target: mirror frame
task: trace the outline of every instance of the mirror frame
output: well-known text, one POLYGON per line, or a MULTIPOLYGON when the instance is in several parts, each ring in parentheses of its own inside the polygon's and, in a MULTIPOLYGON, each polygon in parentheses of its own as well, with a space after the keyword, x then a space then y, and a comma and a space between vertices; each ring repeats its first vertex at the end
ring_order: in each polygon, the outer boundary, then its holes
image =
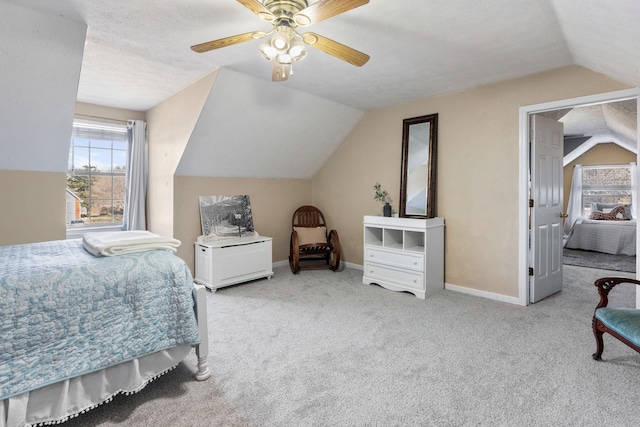
POLYGON ((432 218, 436 217, 436 199, 437 177, 437 135, 438 113, 405 119, 403 121, 402 152, 400 197, 399 216, 407 218, 432 218), (409 139, 412 125, 425 123, 426 122, 430 123, 429 131, 428 166, 426 188, 426 200, 425 215, 421 215, 407 214, 406 209, 407 195, 406 197, 409 148, 409 139))

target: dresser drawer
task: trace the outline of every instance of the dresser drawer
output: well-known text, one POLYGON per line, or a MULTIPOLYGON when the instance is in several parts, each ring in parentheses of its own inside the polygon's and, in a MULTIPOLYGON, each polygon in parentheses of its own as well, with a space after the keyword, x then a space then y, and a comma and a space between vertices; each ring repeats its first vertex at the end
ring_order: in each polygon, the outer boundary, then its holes
POLYGON ((383 264, 400 268, 415 270, 420 272, 424 271, 424 255, 419 253, 413 253, 405 251, 402 252, 385 250, 375 248, 365 247, 365 264, 372 263, 383 264))
POLYGON ((415 290, 424 290, 424 276, 421 272, 417 272, 395 269, 395 268, 368 262, 364 267, 364 275, 374 283, 376 283, 376 279, 394 284, 415 290))

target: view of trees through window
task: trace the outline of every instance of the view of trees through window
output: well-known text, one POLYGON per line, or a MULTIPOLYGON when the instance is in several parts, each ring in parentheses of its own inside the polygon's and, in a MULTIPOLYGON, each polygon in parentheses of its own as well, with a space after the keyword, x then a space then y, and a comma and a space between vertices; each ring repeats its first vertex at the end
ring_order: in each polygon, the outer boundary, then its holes
POLYGON ((75 120, 73 129, 67 176, 67 225, 110 225, 122 223, 125 203, 126 159, 127 132, 126 126, 92 121, 75 120))
POLYGON ((593 167, 584 166, 582 171, 583 215, 588 216, 591 212, 591 203, 595 202, 611 204, 630 204, 632 192, 631 181, 631 168, 627 166, 593 167))

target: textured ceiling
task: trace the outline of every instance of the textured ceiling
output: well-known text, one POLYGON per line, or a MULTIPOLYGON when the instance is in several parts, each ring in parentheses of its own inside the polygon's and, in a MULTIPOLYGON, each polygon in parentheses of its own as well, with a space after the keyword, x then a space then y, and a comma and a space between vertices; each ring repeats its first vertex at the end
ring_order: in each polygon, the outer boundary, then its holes
MULTIPOLYGON (((372 110, 573 64, 580 65, 633 86, 640 86, 640 24, 640 3, 636 0, 617 0, 614 5, 597 0, 373 0, 367 4, 314 25, 308 29, 371 55, 371 60, 360 69, 311 47, 305 60, 294 64, 294 74, 287 82, 271 83, 271 65, 258 54, 259 39, 200 54, 191 51, 191 45, 256 30, 268 31, 271 26, 235 0, 121 0, 99 1, 77 0, 1 0, 71 20, 86 23, 88 27, 77 98, 81 102, 140 111, 146 111, 220 67, 257 79, 266 85, 299 91, 359 110, 372 110)), ((564 122, 566 134, 583 134, 590 137, 583 146, 609 140, 635 151, 637 135, 636 100, 628 102, 585 107, 559 112, 556 118, 564 122)), ((304 163, 305 177, 317 170, 317 163, 328 156, 343 139, 336 134, 327 142, 313 164, 304 163)), ((184 174, 200 173, 198 165, 187 162, 203 155, 202 149, 183 159, 184 174)), ((257 144, 255 140, 246 152, 259 153, 258 158, 267 158, 273 144, 257 144)), ((269 174, 253 164, 246 176, 269 174)), ((308 127, 307 117, 301 116, 298 124, 302 130, 308 127)), ((224 141, 232 136, 216 131, 217 139, 224 141)), ((191 141, 190 146, 207 146, 191 141)))
POLYGON ((541 115, 563 123, 565 139, 564 143, 565 165, 574 160, 587 150, 597 144, 612 142, 630 151, 637 153, 637 99, 626 100, 539 113, 541 115))
POLYGON ((577 108, 571 110, 560 120, 565 124, 564 129, 565 135, 581 135, 593 137, 615 137, 617 142, 624 146, 635 147, 637 122, 636 109, 636 100, 627 100, 618 102, 594 105, 577 108))
MULTIPOLYGON (((302 62, 294 64, 294 74, 288 82, 277 83, 364 110, 378 108, 572 64, 578 64, 634 86, 640 86, 640 50, 636 48, 640 35, 640 2, 633 0, 617 0, 614 5, 598 0, 372 0, 368 4, 311 26, 310 30, 369 54, 372 59, 360 69, 313 48, 302 62)), ((78 101, 145 111, 219 67, 224 67, 268 81, 271 77, 270 64, 258 54, 259 41, 252 41, 201 54, 191 52, 190 45, 255 30, 267 30, 271 27, 235 0, 121 0, 99 1, 75 0, 1 0, 87 23, 88 34, 79 87, 78 101)))

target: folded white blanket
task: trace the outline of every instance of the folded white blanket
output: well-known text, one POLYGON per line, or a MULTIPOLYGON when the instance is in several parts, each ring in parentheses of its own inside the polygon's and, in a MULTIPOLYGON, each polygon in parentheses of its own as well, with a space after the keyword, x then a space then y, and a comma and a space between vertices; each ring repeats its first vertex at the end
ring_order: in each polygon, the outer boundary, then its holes
POLYGON ((96 256, 110 256, 159 249, 164 249, 169 250, 175 253, 177 249, 181 244, 180 240, 162 236, 146 231, 117 231, 113 232, 95 232, 85 233, 82 238, 82 242, 85 249, 92 254, 96 256))

